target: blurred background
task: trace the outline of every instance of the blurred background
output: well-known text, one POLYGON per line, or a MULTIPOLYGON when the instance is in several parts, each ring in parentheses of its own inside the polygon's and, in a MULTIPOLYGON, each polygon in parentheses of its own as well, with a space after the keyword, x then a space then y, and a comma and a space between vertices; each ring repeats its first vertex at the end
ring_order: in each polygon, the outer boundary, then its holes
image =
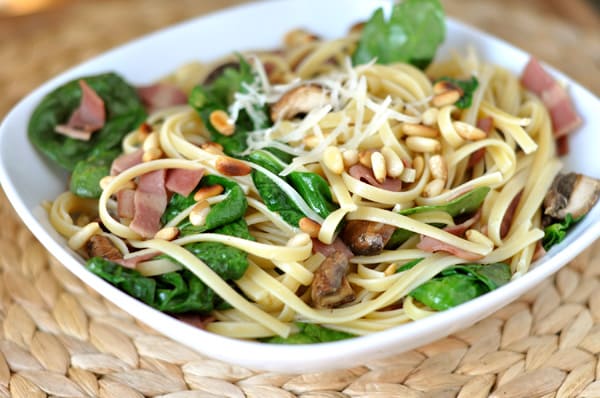
MULTIPOLYGON (((150 32, 180 21, 233 5, 250 2, 251 0, 85 0, 0 0, 0 66, 0 86, 2 90, 0 101, 0 119, 21 98, 41 83, 60 72, 108 49, 150 32)), ((447 14, 508 41, 566 72, 596 93, 600 94, 600 48, 600 0, 441 0, 447 14)))

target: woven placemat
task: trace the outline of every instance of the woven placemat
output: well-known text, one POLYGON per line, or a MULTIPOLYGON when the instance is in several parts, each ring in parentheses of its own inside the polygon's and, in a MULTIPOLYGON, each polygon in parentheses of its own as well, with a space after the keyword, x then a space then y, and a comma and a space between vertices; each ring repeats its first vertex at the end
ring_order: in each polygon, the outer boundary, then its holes
MULTIPOLYGON (((464 331, 410 352, 351 369, 298 375, 266 373, 227 364, 204 357, 146 327, 95 293, 66 270, 41 246, 18 219, 4 196, 0 194, 0 322, 0 397, 88 396, 115 397, 168 396, 174 397, 457 397, 600 397, 600 243, 596 244, 543 284, 495 314, 464 331)), ((4 115, 23 95, 56 73, 116 45, 168 24, 241 1, 214 2, 190 0, 168 1, 110 0, 99 2, 78 2, 57 10, 14 20, 0 20, 0 88, 0 115, 4 115)), ((566 71, 594 91, 600 94, 600 32, 581 29, 553 17, 535 14, 525 7, 498 7, 499 3, 491 1, 456 0, 444 2, 448 13, 506 39, 566 71)))

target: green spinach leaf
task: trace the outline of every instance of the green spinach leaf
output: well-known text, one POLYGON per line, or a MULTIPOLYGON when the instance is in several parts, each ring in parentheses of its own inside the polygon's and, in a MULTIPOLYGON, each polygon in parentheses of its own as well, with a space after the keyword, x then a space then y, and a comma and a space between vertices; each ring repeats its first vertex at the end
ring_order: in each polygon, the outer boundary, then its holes
POLYGON ((121 151, 117 148, 106 151, 97 155, 93 155, 89 158, 76 164, 70 179, 70 191, 77 196, 87 198, 99 198, 102 192, 100 185, 100 180, 104 177, 110 174, 110 170, 112 162, 121 151))
POLYGON ((470 79, 466 80, 455 79, 450 77, 442 77, 436 81, 447 81, 459 87, 463 92, 463 94, 459 100, 454 104, 457 108, 462 109, 466 109, 470 107, 472 102, 472 97, 474 93, 478 86, 478 81, 474 75, 470 79))
POLYGON ((278 336, 268 338, 262 341, 269 343, 276 344, 309 344, 327 342, 337 341, 354 337, 357 337, 352 334, 327 328, 316 324, 304 323, 297 323, 299 330, 298 332, 292 334, 286 338, 278 336))
POLYGON ((378 63, 387 64, 397 62, 407 62, 424 69, 432 60, 438 47, 443 41, 445 37, 445 18, 443 8, 438 0, 406 0, 397 4, 393 8, 390 20, 386 21, 382 9, 377 10, 366 24, 361 35, 357 48, 352 57, 354 65, 367 63, 376 58, 378 63))
POLYGON ((100 130, 94 133, 89 141, 83 141, 64 136, 55 132, 55 126, 66 122, 75 109, 79 106, 81 98, 81 89, 78 83, 80 79, 72 81, 56 89, 47 95, 35 109, 29 121, 28 134, 30 140, 34 146, 52 160, 65 169, 72 171, 78 163, 102 152, 117 148, 126 134, 135 128, 144 120, 146 115, 142 104, 134 88, 128 84, 119 76, 113 72, 100 75, 82 78, 104 101, 107 117, 105 126, 100 130))
POLYGON ((401 210, 397 213, 404 215, 409 215, 431 211, 442 211, 447 213, 453 217, 455 217, 466 214, 471 214, 478 210, 490 190, 490 187, 478 187, 456 198, 444 205, 418 206, 401 210))
POLYGON ((548 226, 544 230, 544 236, 542 240, 542 244, 544 248, 547 252, 551 247, 563 241, 566 236, 569 229, 581 219, 574 219, 570 213, 568 213, 564 220, 554 223, 548 226))
POLYGON ((252 180, 263 202, 264 202, 268 209, 279 214, 288 224, 298 227, 299 220, 306 216, 298 207, 277 184, 263 173, 254 169, 252 172, 252 180))

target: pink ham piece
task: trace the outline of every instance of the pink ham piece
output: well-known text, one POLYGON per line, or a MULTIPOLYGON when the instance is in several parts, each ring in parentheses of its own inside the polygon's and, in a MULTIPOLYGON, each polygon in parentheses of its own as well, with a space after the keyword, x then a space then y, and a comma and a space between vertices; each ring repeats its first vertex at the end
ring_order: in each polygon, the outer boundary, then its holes
POLYGON ((402 188, 402 182, 400 179, 392 178, 386 178, 383 183, 379 183, 375 177, 371 169, 366 167, 361 164, 357 164, 349 167, 349 173, 352 177, 375 187, 386 190, 395 192, 399 192, 402 188))
POLYGON ((505 214, 502 220, 500 230, 500 238, 504 238, 508 233, 512 224, 512 220, 515 212, 519 204, 522 194, 521 190, 513 199, 509 205, 505 214))
POLYGON ((583 122, 574 109, 572 102, 564 87, 559 84, 542 66, 537 59, 532 57, 529 61, 524 70, 521 79, 523 86, 539 96, 549 111, 552 120, 554 135, 557 139, 573 131, 583 122))
POLYGON ((143 174, 139 178, 138 185, 134 197, 134 216, 129 226, 133 230, 145 239, 152 238, 161 227, 160 219, 166 208, 168 199, 165 184, 166 171, 162 169, 143 174))
POLYGON ((182 105, 187 103, 187 97, 185 93, 173 85, 166 83, 156 83, 151 85, 137 88, 137 92, 145 106, 149 112, 168 107, 178 105, 182 105))
MULTIPOLYGON (((477 127, 483 131, 489 136, 490 133, 493 127, 493 118, 489 117, 485 117, 477 120, 477 127)), ((485 155, 486 149, 482 148, 472 153, 469 159, 467 168, 473 168, 485 155)))
POLYGON ((131 189, 123 189, 117 192, 117 213, 120 218, 131 219, 134 217, 135 209, 134 202, 135 190, 131 189))
MULTIPOLYGON (((417 244, 417 248, 429 252, 443 251, 468 261, 476 261, 484 257, 483 256, 456 247, 452 245, 431 237, 421 235, 421 241, 417 244)), ((454 226, 450 226, 443 228, 445 231, 457 236, 461 236, 473 225, 478 221, 481 215, 481 211, 478 211, 475 215, 462 223, 454 226)))
POLYGON ((355 255, 352 252, 340 238, 336 238, 331 244, 327 244, 323 243, 317 239, 313 237, 313 246, 312 248, 314 253, 320 253, 327 257, 337 252, 342 252, 347 258, 351 258, 355 255))
POLYGON ((145 261, 151 260, 152 259, 161 253, 157 251, 151 251, 144 254, 132 256, 132 257, 118 259, 113 261, 127 268, 135 269, 138 263, 145 261))
POLYGON ((66 125, 60 125, 56 126, 55 131, 60 134, 76 139, 87 141, 91 138, 92 133, 100 129, 104 126, 106 119, 105 105, 103 99, 83 80, 78 80, 82 91, 80 103, 79 107, 72 113, 68 122, 66 125))
POLYGON ((167 171, 166 187, 169 191, 177 193, 184 196, 188 196, 198 184, 203 176, 204 172, 204 169, 195 169, 191 170, 185 169, 171 169, 167 171))
POLYGON ((130 168, 138 164, 142 163, 143 149, 139 149, 131 153, 121 155, 114 160, 111 166, 110 174, 113 176, 119 174, 125 170, 130 168))

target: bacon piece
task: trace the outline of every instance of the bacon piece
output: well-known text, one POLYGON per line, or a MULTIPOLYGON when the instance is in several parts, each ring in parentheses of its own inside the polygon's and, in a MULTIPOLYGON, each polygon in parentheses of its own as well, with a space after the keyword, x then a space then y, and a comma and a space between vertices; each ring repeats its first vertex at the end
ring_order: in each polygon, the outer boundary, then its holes
POLYGON ((80 103, 79 107, 72 113, 66 125, 58 125, 55 129, 56 132, 76 139, 87 141, 91 138, 92 133, 100 129, 104 126, 106 119, 105 105, 103 99, 83 80, 79 80, 79 84, 82 91, 80 103))
MULTIPOLYGON (((493 126, 493 118, 489 117, 484 117, 477 120, 477 127, 489 135, 492 130, 493 126)), ((480 148, 480 149, 472 153, 469 159, 467 168, 472 168, 485 156, 486 150, 485 148, 480 148)))
POLYGON ((350 258, 354 256, 352 252, 345 244, 340 238, 336 238, 331 244, 325 244, 315 238, 312 238, 313 244, 312 248, 314 253, 320 253, 327 257, 336 252, 342 252, 346 257, 350 258))
POLYGON ((134 198, 135 194, 135 190, 131 189, 123 189, 117 192, 117 212, 119 217, 128 219, 132 219, 135 213, 134 198))
POLYGON ((177 193, 184 196, 188 196, 198 184, 202 178, 204 173, 204 169, 195 169, 191 170, 185 169, 171 169, 167 171, 166 187, 169 191, 177 193))
POLYGON ((132 229, 144 238, 152 238, 161 227, 160 219, 167 205, 167 192, 165 186, 165 178, 166 172, 163 168, 155 171, 149 172, 144 174, 139 177, 138 186, 135 192, 134 199, 134 217, 129 226, 132 229))
POLYGON ((192 326, 202 329, 206 329, 207 325, 216 320, 216 317, 212 316, 204 316, 197 314, 193 314, 187 313, 185 314, 174 314, 175 318, 192 326))
POLYGON ((517 207, 518 207, 520 200, 522 196, 522 191, 520 191, 513 199, 510 204, 502 220, 500 230, 500 238, 504 238, 508 233, 512 224, 512 220, 517 207))
POLYGON ((361 164, 357 164, 349 167, 349 173, 352 177, 368 184, 376 187, 382 189, 395 192, 399 192, 402 188, 402 181, 399 179, 386 177, 383 183, 379 183, 375 177, 372 170, 361 164))
POLYGON ((473 225, 480 219, 481 215, 481 210, 478 210, 473 216, 461 223, 453 226, 448 226, 443 229, 447 232, 457 236, 461 236, 473 225))
POLYGON ((150 260, 161 253, 158 251, 151 251, 141 255, 130 256, 132 257, 118 259, 113 261, 127 268, 135 269, 138 263, 145 261, 150 260))
POLYGON ((113 162, 111 166, 110 174, 114 176, 119 174, 125 170, 138 164, 142 163, 143 149, 139 149, 129 154, 123 154, 116 158, 113 162))
POLYGON ((173 85, 166 83, 156 83, 151 85, 137 88, 137 92, 145 106, 149 112, 168 107, 178 105, 182 105, 187 103, 187 97, 185 93, 173 85))
POLYGON ((582 122, 581 119, 574 109, 572 102, 566 91, 542 66, 537 59, 532 57, 529 61, 524 70, 521 79, 523 86, 538 95, 548 109, 552 120, 554 135, 557 138, 564 136, 575 130, 582 122))

